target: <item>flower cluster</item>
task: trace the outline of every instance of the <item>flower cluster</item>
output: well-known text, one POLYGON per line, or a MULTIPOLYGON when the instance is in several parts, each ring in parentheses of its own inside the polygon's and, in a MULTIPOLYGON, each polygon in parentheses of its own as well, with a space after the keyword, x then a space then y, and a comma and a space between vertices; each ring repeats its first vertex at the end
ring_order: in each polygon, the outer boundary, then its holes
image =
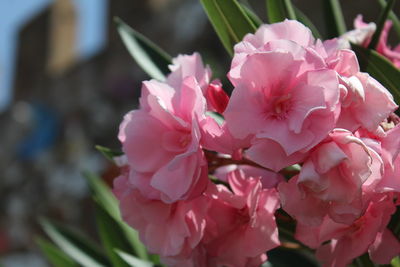
POLYGON ((343 39, 336 39, 325 41, 315 40, 308 28, 296 21, 286 20, 284 22, 261 26, 255 34, 248 34, 235 47, 233 60, 228 76, 234 87, 231 98, 225 93, 219 80, 211 80, 211 70, 203 64, 199 54, 177 56, 170 67, 171 72, 164 82, 153 80, 143 82, 139 109, 127 113, 120 127, 119 137, 125 154, 120 160, 122 174, 115 180, 114 192, 119 200, 123 220, 139 231, 140 237, 151 253, 159 254, 163 262, 169 266, 210 267, 214 266, 245 267, 258 266, 268 258, 265 252, 280 245, 275 215, 280 207, 297 222, 295 238, 316 251, 317 258, 327 266, 344 266, 367 251, 376 263, 387 263, 400 252, 400 242, 386 226, 399 204, 400 180, 400 127, 397 116, 393 114, 397 107, 390 93, 372 77, 360 71, 357 59, 352 50, 342 48, 343 39), (285 170, 294 165, 301 167, 293 176, 284 178, 285 170), (222 123, 216 117, 224 118, 222 123))

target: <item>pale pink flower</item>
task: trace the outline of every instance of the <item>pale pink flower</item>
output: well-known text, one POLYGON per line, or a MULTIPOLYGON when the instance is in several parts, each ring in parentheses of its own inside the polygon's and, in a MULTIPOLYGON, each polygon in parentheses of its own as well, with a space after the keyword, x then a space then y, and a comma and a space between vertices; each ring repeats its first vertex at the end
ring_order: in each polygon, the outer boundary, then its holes
POLYGON ((376 194, 361 217, 350 224, 343 224, 335 222, 328 217, 325 217, 322 223, 318 226, 311 227, 298 223, 295 236, 297 239, 312 248, 317 249, 316 254, 317 258, 322 262, 324 266, 335 267, 344 267, 357 257, 369 251, 372 259, 383 264, 388 264, 392 258, 400 253, 400 243, 386 228, 391 216, 396 210, 393 200, 393 196, 389 194, 376 194), (383 248, 388 245, 392 247, 385 249, 383 248))
POLYGON ((297 44, 286 40, 270 41, 266 46, 270 47, 271 51, 256 53, 247 56, 243 63, 231 70, 230 76, 235 78, 234 84, 236 85, 224 115, 231 134, 238 139, 252 138, 251 146, 247 153, 248 157, 259 164, 276 171, 282 168, 300 161, 308 151, 325 138, 334 127, 339 111, 339 88, 336 71, 320 68, 324 66, 323 60, 297 44))
POLYGON ((356 132, 356 133, 368 146, 372 148, 379 154, 382 159, 384 166, 384 173, 382 177, 376 186, 375 191, 380 192, 400 192, 400 158, 398 157, 400 149, 400 125, 398 124, 391 129, 386 132, 376 134, 368 132, 362 129, 356 132))
POLYGON ((228 181, 231 188, 232 192, 222 185, 218 185, 214 186, 214 190, 207 191, 207 195, 211 198, 210 207, 208 211, 208 217, 205 236, 203 242, 209 260, 219 264, 207 266, 218 266, 245 267, 256 266, 266 259, 265 252, 279 245, 278 232, 275 220, 274 213, 279 207, 279 202, 278 195, 275 189, 262 188, 260 177, 243 176, 244 170, 238 169, 228 174, 228 181))
POLYGON ((119 138, 131 169, 130 181, 147 197, 161 199, 166 202, 173 202, 180 199, 185 199, 200 194, 208 182, 207 171, 207 164, 200 145, 202 139, 198 123, 205 119, 205 100, 198 84, 193 77, 187 77, 182 83, 182 87, 175 89, 166 84, 152 80, 143 83, 142 94, 140 101, 142 109, 133 111, 126 115, 120 127, 119 138))
POLYGON ((267 189, 275 188, 280 182, 284 181, 284 177, 281 174, 264 169, 248 165, 237 165, 231 164, 233 165, 226 165, 219 168, 215 170, 214 175, 221 181, 228 182, 228 178, 233 171, 239 172, 242 177, 246 178, 255 178, 260 179, 262 184, 262 188, 269 188, 267 189))
POLYGON ((194 77, 198 83, 203 92, 205 91, 211 81, 212 72, 209 66, 204 66, 203 62, 199 53, 194 53, 191 55, 179 55, 172 60, 172 65, 169 66, 171 73, 168 75, 166 83, 174 88, 180 88, 184 80, 188 77, 194 77))
POLYGON ((225 93, 219 80, 215 80, 211 81, 212 72, 209 66, 205 66, 199 54, 194 52, 192 55, 180 55, 172 60, 173 64, 169 66, 171 73, 168 75, 166 83, 174 88, 181 88, 184 80, 188 77, 194 77, 201 88, 203 94, 207 101, 207 109, 221 113, 223 112, 229 99, 228 95, 225 93))
POLYGON ((336 126, 353 131, 361 127, 365 128, 372 132, 376 130, 380 123, 386 119, 397 107, 396 103, 393 101, 393 97, 386 88, 385 88, 376 80, 366 73, 360 72, 350 77, 341 77, 342 92, 341 99, 341 112, 336 126))
POLYGON ((126 175, 122 175, 114 181, 114 187, 113 191, 120 203, 120 209, 123 220, 132 227, 138 230, 141 241, 143 242, 151 253, 156 253, 162 256, 172 256, 179 255, 183 253, 189 253, 192 249, 198 245, 203 236, 205 227, 206 220, 207 202, 206 198, 201 196, 191 201, 181 201, 171 204, 167 204, 158 200, 152 200, 145 197, 136 189, 132 187, 126 175))
POLYGON ((382 160, 378 154, 372 149, 365 145, 362 140, 356 137, 350 132, 346 130, 335 129, 324 142, 320 144, 312 151, 307 159, 304 163, 298 177, 293 178, 287 183, 280 184, 278 188, 280 192, 281 196, 282 205, 285 210, 303 224, 314 225, 319 224, 324 216, 328 214, 334 221, 342 223, 347 223, 351 222, 360 216, 364 210, 367 202, 364 196, 365 193, 372 191, 381 178, 383 168, 382 160))
MULTIPOLYGON (((346 41, 366 47, 368 46, 371 41, 373 34, 375 33, 376 27, 375 23, 364 23, 362 15, 358 15, 354 21, 354 30, 348 32, 341 36, 341 38, 344 42, 344 46, 349 47, 350 45, 345 43, 346 41)), ((393 49, 387 44, 389 32, 392 26, 392 22, 389 20, 387 20, 382 31, 378 44, 376 48, 377 52, 381 54, 390 60, 396 67, 400 68, 400 44, 393 49)))

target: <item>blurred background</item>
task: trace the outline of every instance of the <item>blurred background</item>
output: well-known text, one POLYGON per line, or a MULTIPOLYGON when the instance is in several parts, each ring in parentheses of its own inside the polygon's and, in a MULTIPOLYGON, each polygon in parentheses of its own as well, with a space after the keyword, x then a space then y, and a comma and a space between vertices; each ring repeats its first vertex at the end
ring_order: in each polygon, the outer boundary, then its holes
MULTIPOLYGON (((229 57, 215 35, 198 0, 0 0, 0 171, 0 265, 5 266, 47 266, 35 243, 35 237, 43 234, 36 220, 42 216, 65 222, 94 236, 95 230, 91 199, 81 172, 87 170, 98 173, 110 184, 119 171, 94 149, 96 144, 119 150, 120 146, 117 139, 118 128, 124 114, 130 110, 136 108, 142 80, 148 79, 131 58, 119 38, 112 21, 113 16, 120 17, 135 29, 144 34, 173 56, 182 53, 200 52, 205 62, 211 66, 215 77, 224 78, 229 68, 229 57)), ((362 13, 366 21, 376 21, 380 8, 376 0, 341 1, 348 28, 352 29, 352 22, 357 14, 362 13)), ((323 33, 325 27, 322 23, 321 0, 293 0, 323 33)), ((247 1, 260 17, 266 21, 265 0, 247 1)), ((395 11, 399 15, 400 8, 397 4, 395 11)))

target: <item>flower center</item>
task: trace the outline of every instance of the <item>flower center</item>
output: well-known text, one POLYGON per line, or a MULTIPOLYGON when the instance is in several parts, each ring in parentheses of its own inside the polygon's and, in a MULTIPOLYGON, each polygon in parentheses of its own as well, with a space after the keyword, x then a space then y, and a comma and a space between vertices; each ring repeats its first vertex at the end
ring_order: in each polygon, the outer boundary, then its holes
POLYGON ((291 94, 289 93, 284 95, 272 97, 268 101, 270 104, 267 109, 267 115, 269 118, 281 120, 286 119, 287 115, 290 110, 291 106, 291 94))

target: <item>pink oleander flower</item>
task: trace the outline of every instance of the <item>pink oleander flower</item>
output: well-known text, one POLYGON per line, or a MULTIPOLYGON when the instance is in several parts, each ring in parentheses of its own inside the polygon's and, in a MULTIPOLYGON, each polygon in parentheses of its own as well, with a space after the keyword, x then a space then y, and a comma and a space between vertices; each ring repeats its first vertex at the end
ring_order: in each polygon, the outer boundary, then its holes
POLYGON ((211 199, 207 223, 205 240, 203 242, 210 258, 214 258, 219 264, 218 266, 244 267, 249 266, 249 262, 258 261, 261 257, 265 262, 266 258, 265 252, 279 245, 278 232, 275 220, 274 213, 279 207, 279 202, 278 195, 274 187, 278 180, 270 182, 271 188, 262 188, 261 178, 257 172, 257 177, 251 177, 252 173, 246 173, 244 169, 237 169, 229 173, 227 179, 231 188, 232 192, 222 185, 215 186, 214 192, 210 190, 208 194, 211 199))
MULTIPOLYGON (((369 44, 376 29, 375 23, 364 23, 362 15, 358 15, 354 21, 354 30, 348 32, 341 36, 342 42, 344 42, 344 46, 349 47, 349 44, 346 44, 346 41, 357 44, 367 47, 369 44)), ((396 67, 400 68, 400 45, 398 45, 393 49, 387 44, 389 32, 392 26, 392 23, 389 19, 385 24, 380 37, 378 44, 376 48, 377 52, 381 54, 390 60, 396 67)))
POLYGON ((180 55, 172 60, 173 64, 169 66, 171 73, 168 75, 166 83, 174 88, 180 88, 185 78, 190 77, 194 77, 198 83, 207 101, 207 109, 213 111, 217 112, 222 113, 226 107, 229 98, 223 89, 221 84, 219 80, 215 80, 211 81, 212 72, 209 66, 204 66, 204 65, 200 56, 198 53, 194 53, 191 55, 180 55))
POLYGON ((279 245, 278 232, 275 220, 274 213, 279 207, 278 195, 274 187, 280 178, 270 177, 269 187, 263 187, 260 174, 265 173, 249 168, 237 168, 231 172, 221 171, 226 175, 231 191, 223 185, 210 184, 204 195, 209 198, 206 225, 203 238, 198 246, 194 248, 189 258, 186 254, 173 257, 163 258, 163 261, 171 266, 208 267, 257 267, 267 260, 265 252, 279 245), (251 174, 245 171, 250 170, 251 174))
POLYGON ((148 199, 130 184, 127 172, 114 180, 114 187, 113 191, 120 203, 120 209, 123 220, 138 231, 141 240, 146 246, 151 253, 156 253, 162 256, 174 256, 186 253, 190 253, 192 249, 198 245, 203 236, 206 223, 206 213, 208 205, 208 201, 205 197, 201 196, 189 201, 179 201, 172 204, 167 204, 161 201, 148 199))
POLYGON ((350 224, 337 223, 327 216, 319 226, 306 226, 299 223, 297 225, 295 237, 300 241, 312 248, 317 249, 316 256, 326 267, 344 267, 351 263, 353 259, 367 252, 370 254, 370 258, 377 263, 382 264, 389 264, 392 258, 400 253, 400 243, 386 227, 392 215, 396 209, 392 194, 375 194, 362 216, 350 224))
POLYGON ((228 128, 233 136, 238 139, 252 138, 251 146, 247 153, 249 158, 261 165, 276 171, 300 161, 308 151, 325 138, 330 131, 334 128, 339 109, 338 103, 339 97, 339 90, 337 76, 334 71, 327 69, 321 69, 322 60, 316 59, 301 47, 289 42, 279 41, 280 43, 291 47, 287 50, 278 49, 266 52, 252 54, 247 56, 245 61, 240 68, 240 83, 237 81, 228 106, 224 114, 228 128), (313 67, 314 62, 318 67, 313 67))
POLYGON ((197 196, 203 192, 208 184, 207 163, 202 148, 229 154, 233 153, 235 149, 234 140, 225 129, 226 127, 218 125, 214 119, 206 115, 208 101, 210 103, 208 109, 222 111, 225 107, 228 100, 218 80, 210 82, 211 70, 204 66, 199 55, 196 53, 192 55, 181 55, 174 59, 170 68, 172 72, 168 75, 166 83, 153 80, 143 82, 142 93, 140 100, 140 109, 128 113, 121 124, 119 136, 130 170, 130 182, 145 196, 152 199, 159 199, 168 203, 197 196))
POLYGON ((359 217, 365 209, 367 201, 364 196, 365 193, 372 191, 381 178, 383 167, 382 160, 378 154, 350 132, 342 129, 335 129, 328 138, 319 144, 310 154, 304 163, 298 176, 294 177, 287 183, 281 183, 278 188, 280 193, 283 209, 296 219, 300 223, 308 225, 318 225, 326 215, 338 223, 350 223, 359 217))
POLYGON ((173 88, 166 84, 152 80, 143 83, 140 109, 132 111, 126 115, 120 127, 119 137, 130 168, 130 180, 146 197, 163 200, 165 202, 172 202, 198 195, 204 190, 208 182, 207 171, 207 164, 201 146, 201 134, 199 125, 205 119, 205 100, 196 79, 192 77, 186 77, 179 88, 173 88))
POLYGON ((354 134, 360 137, 363 141, 365 143, 379 154, 382 159, 384 167, 384 173, 382 177, 376 186, 375 191, 380 192, 395 192, 400 193, 400 158, 398 157, 400 149, 400 125, 398 124, 386 132, 380 133, 370 133, 362 129, 361 129, 354 134))

